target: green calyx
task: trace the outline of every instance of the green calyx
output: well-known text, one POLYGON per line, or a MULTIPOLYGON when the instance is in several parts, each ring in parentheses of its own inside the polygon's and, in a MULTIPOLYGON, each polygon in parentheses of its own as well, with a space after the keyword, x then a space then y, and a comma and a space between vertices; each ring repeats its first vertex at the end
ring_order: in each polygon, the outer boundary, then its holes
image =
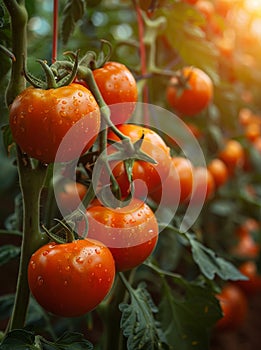
POLYGON ((50 67, 45 60, 38 59, 37 62, 39 62, 44 72, 45 76, 45 80, 40 80, 42 79, 37 78, 27 71, 26 66, 24 61, 24 67, 23 71, 26 79, 30 84, 36 88, 45 89, 45 90, 55 88, 59 88, 63 86, 66 86, 72 83, 75 79, 77 74, 79 62, 78 61, 78 51, 74 58, 74 62, 64 61, 58 61, 53 64, 50 67))

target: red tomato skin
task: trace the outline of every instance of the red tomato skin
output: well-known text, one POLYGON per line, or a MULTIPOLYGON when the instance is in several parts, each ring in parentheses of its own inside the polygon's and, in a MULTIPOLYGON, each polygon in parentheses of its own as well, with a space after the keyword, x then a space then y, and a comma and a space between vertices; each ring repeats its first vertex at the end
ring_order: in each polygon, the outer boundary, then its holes
POLYGON ((152 199, 157 203, 166 206, 170 206, 176 203, 177 199, 175 197, 175 191, 177 191, 178 202, 181 204, 185 203, 188 197, 191 193, 193 186, 193 166, 191 162, 187 159, 182 157, 172 157, 172 163, 171 168, 168 176, 163 184, 163 189, 166 193, 162 199, 162 186, 161 186, 151 194, 152 199))
POLYGON ((86 212, 88 219, 88 237, 101 241, 110 249, 115 261, 117 271, 124 271, 129 270, 139 265, 146 260, 148 256, 152 253, 156 245, 158 238, 158 226, 156 218, 154 214, 147 204, 134 198, 131 203, 125 207, 116 209, 105 207, 101 205, 94 205, 88 208, 86 212))
POLYGON ((134 77, 128 68, 124 65, 118 62, 106 62, 102 67, 94 70, 93 73, 95 80, 104 100, 111 110, 111 119, 114 124, 123 124, 129 119, 133 112, 135 108, 138 97, 138 93, 136 81, 134 77))
POLYGON ((220 293, 216 296, 220 303, 221 308, 223 312, 223 316, 216 324, 216 328, 221 331, 228 330, 237 330, 242 326, 246 319, 248 311, 248 303, 246 298, 243 292, 235 285, 231 283, 224 286, 220 293))
POLYGON ((193 67, 184 67, 182 71, 183 76, 188 79, 189 88, 185 88, 181 93, 175 85, 178 82, 175 76, 170 79, 170 83, 167 88, 166 93, 166 97, 169 104, 175 111, 179 113, 183 116, 193 116, 201 112, 208 106, 211 101, 213 97, 213 84, 211 80, 207 74, 203 71, 197 68, 193 67))
MULTIPOLYGON (((170 151, 163 139, 154 131, 138 125, 130 124, 124 124, 117 127, 121 132, 130 138, 131 142, 138 141, 144 134, 144 138, 142 143, 141 150, 157 162, 157 164, 153 164, 145 161, 137 160, 134 163, 132 171, 133 180, 141 180, 146 184, 148 195, 157 189, 166 178, 170 172, 171 160, 170 151)), ((120 187, 123 198, 128 195, 130 190, 130 183, 129 183, 123 162, 112 162, 111 168, 116 179, 120 187)), ((144 189, 142 186, 136 185, 134 196, 140 197, 144 197, 144 189)), ((107 138, 118 142, 119 138, 110 130, 107 138)), ((109 150, 113 150, 113 146, 110 146, 109 150)))
POLYGON ((15 99, 10 108, 10 125, 14 140, 21 148, 23 152, 27 153, 29 156, 39 160, 44 163, 51 163, 55 161, 68 161, 76 158, 87 151, 93 144, 100 130, 100 113, 98 105, 91 92, 80 84, 70 84, 70 85, 55 89, 46 90, 30 87, 21 92, 15 99), (75 129, 75 133, 63 153, 60 154, 60 159, 55 159, 60 144, 66 134, 78 120, 82 120, 82 123, 78 123, 75 129))
POLYGON ((241 280, 235 281, 235 284, 244 292, 247 297, 252 296, 261 293, 261 277, 258 273, 256 264, 255 262, 250 260, 243 263, 239 266, 239 271, 249 279, 245 280, 241 280))
POLYGON ((28 267, 28 281, 31 292, 39 304, 48 311, 56 315, 64 317, 75 317, 83 315, 96 307, 106 296, 112 287, 115 275, 115 266, 113 258, 108 248, 100 242, 88 239, 89 240, 77 240, 71 243, 60 244, 50 243, 43 246, 34 253, 31 258, 28 267))

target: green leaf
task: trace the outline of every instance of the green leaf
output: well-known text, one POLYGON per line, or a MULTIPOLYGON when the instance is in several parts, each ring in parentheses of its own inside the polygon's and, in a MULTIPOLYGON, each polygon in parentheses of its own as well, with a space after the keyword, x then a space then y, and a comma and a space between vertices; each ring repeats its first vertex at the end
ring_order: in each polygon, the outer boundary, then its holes
POLYGON ((82 0, 68 0, 65 6, 63 11, 62 32, 62 40, 65 45, 68 41, 70 36, 73 32, 74 31, 76 22, 82 18, 84 14, 85 4, 86 3, 82 0))
POLYGON ((222 316, 220 306, 217 300, 214 296, 211 288, 187 282, 186 285, 185 297, 182 298, 174 294, 173 291, 167 283, 165 279, 163 279, 162 297, 159 309, 159 319, 165 332, 165 335, 170 345, 170 349, 187 350, 204 350, 208 349, 210 333, 211 329, 218 319, 222 316))
POLYGON ((123 334, 127 339, 127 349, 130 350, 144 349, 148 350, 167 349, 167 344, 159 323, 154 319, 154 315, 158 312, 158 310, 151 298, 151 297, 146 288, 145 283, 140 283, 136 289, 134 289, 128 284, 128 290, 130 293, 130 304, 122 303, 118 306, 122 312, 122 316, 120 326, 123 330, 123 334))
POLYGON ((19 330, 21 329, 17 330, 14 330, 9 332, 4 338, 1 344, 0 345, 0 350, 35 350, 40 348, 35 346, 35 338, 34 333, 24 330, 19 330))
POLYGON ((0 247, 0 266, 5 264, 6 263, 10 260, 16 257, 20 254, 20 247, 12 245, 4 245, 0 247))
POLYGON ((70 349, 77 350, 92 350, 93 346, 89 341, 84 338, 82 334, 75 332, 67 332, 60 336, 55 342, 51 343, 49 341, 47 345, 45 344, 43 348, 45 349, 43 350, 72 350, 70 349))
POLYGON ((239 271, 234 265, 220 257, 216 256, 215 252, 205 246, 196 239, 192 234, 187 233, 185 234, 191 246, 193 258, 199 267, 203 275, 209 279, 213 280, 215 277, 217 275, 224 280, 244 280, 247 278, 239 272, 239 271))

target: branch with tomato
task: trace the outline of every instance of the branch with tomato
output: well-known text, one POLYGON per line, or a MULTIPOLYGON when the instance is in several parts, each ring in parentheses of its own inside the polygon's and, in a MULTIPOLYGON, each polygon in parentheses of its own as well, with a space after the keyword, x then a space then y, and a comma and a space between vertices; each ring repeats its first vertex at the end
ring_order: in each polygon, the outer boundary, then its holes
MULTIPOLYGON (((11 61, 5 97, 8 121, 3 128, 3 136, 9 157, 13 157, 18 176, 22 206, 14 218, 1 232, 8 235, 17 234, 21 237, 21 245, 15 249, 11 244, 1 247, 0 264, 4 263, 19 255, 19 268, 14 295, 0 297, 0 311, 7 303, 6 324, 0 339, 0 348, 7 349, 13 344, 45 349, 67 346, 91 349, 97 346, 109 350, 114 343, 116 349, 171 349, 210 348, 211 333, 229 329, 235 331, 244 325, 248 307, 248 296, 260 292, 260 278, 258 274, 260 243, 260 198, 258 171, 260 127, 259 114, 240 104, 234 115, 237 127, 233 130, 233 122, 222 123, 220 99, 228 85, 222 90, 221 74, 231 82, 230 70, 226 77, 216 51, 220 44, 221 33, 214 25, 229 24, 228 8, 224 13, 216 4, 203 5, 201 0, 185 1, 133 1, 129 4, 117 4, 121 12, 127 7, 135 18, 133 26, 138 32, 136 42, 96 40, 95 51, 77 48, 65 50, 62 60, 57 58, 58 31, 53 31, 52 59, 50 65, 45 59, 37 59, 37 75, 31 73, 28 51, 28 6, 24 1, 5 0, 2 9, 10 21, 11 43, 1 50, 11 61), (117 56, 117 50, 127 52, 134 47, 141 59, 134 68, 123 63, 125 57, 117 56), (177 38, 184 37, 188 52, 197 43, 193 56, 184 51, 177 38), (197 148, 202 151, 204 162, 197 161, 201 157, 189 158, 197 148), (172 119, 159 112, 163 107, 171 113, 172 119), (217 17, 209 10, 212 5, 220 11, 217 17), (215 49, 208 39, 215 34, 215 49), (23 224, 18 226, 18 213, 23 224), (239 309, 240 317, 234 317, 239 309), (206 26, 206 15, 210 19, 206 26), (201 57, 203 64, 197 64, 201 57)), ((68 0, 63 5, 63 46, 69 45, 79 21, 84 21, 85 10, 94 16, 105 12, 107 4, 68 0)), ((58 3, 54 1, 54 29, 59 18, 58 3)), ((243 86, 233 82, 238 90, 243 86)))

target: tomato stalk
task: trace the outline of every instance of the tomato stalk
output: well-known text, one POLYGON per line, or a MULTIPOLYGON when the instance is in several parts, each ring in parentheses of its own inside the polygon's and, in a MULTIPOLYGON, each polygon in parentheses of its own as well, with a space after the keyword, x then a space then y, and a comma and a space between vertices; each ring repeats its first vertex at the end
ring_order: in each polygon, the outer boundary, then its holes
POLYGON ((28 15, 25 6, 25 1, 23 0, 18 1, 12 0, 4 0, 4 3, 10 15, 11 21, 11 30, 13 34, 12 43, 12 52, 15 58, 12 62, 11 74, 11 78, 8 86, 6 90, 6 102, 7 106, 10 106, 14 99, 21 91, 25 89, 26 85, 25 79, 23 75, 23 62, 27 55, 27 34, 26 30, 27 22, 28 15))
POLYGON ((46 236, 41 233, 39 224, 40 210, 40 197, 42 188, 45 180, 47 169, 46 165, 39 164, 36 168, 32 168, 19 149, 18 150, 17 154, 20 184, 23 200, 23 236, 21 248, 21 252, 19 270, 17 282, 15 301, 11 318, 9 323, 8 330, 24 327, 29 299, 30 295, 27 278, 27 270, 29 261, 33 252, 46 242, 46 236))

